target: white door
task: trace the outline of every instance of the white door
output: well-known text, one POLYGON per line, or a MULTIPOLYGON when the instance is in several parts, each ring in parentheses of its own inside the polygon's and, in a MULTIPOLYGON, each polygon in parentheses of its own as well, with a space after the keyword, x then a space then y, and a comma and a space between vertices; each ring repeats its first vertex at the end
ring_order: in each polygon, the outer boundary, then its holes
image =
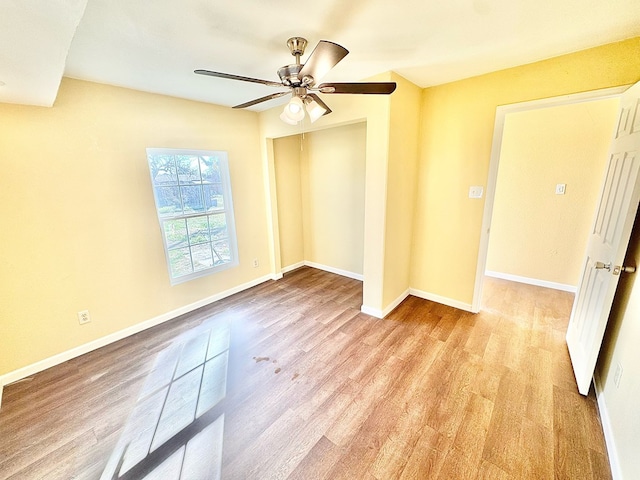
POLYGON ((604 182, 594 224, 589 239, 584 267, 572 311, 566 338, 579 392, 584 395, 588 393, 619 278, 640 198, 640 81, 622 95, 618 123, 612 143, 604 182))

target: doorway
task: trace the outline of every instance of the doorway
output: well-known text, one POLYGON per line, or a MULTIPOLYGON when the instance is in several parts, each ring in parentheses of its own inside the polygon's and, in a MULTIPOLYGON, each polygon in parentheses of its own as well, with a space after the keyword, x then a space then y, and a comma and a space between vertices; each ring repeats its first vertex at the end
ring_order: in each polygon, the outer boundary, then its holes
POLYGON ((473 303, 473 312, 481 309, 482 288, 485 272, 501 278, 570 291, 575 288, 585 249, 585 242, 590 228, 604 170, 604 163, 613 128, 617 100, 626 87, 622 87, 497 107, 494 134, 473 303), (577 142, 584 143, 589 141, 591 128, 599 125, 600 132, 605 128, 605 153, 597 152, 596 159, 583 166, 580 156, 589 152, 571 145, 577 142), (596 117, 609 111, 613 112, 610 121, 596 117), (578 120, 570 121, 571 115, 581 115, 578 120), (573 152, 576 158, 567 159, 568 152, 573 152))

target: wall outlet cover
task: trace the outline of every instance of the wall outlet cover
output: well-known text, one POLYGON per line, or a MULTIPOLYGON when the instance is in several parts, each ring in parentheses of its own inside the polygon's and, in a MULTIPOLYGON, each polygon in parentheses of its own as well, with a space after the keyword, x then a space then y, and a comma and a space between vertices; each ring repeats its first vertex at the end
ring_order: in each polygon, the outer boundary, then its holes
POLYGON ((87 310, 82 310, 84 311, 79 311, 77 314, 78 320, 80 325, 88 323, 91 321, 89 311, 87 310))

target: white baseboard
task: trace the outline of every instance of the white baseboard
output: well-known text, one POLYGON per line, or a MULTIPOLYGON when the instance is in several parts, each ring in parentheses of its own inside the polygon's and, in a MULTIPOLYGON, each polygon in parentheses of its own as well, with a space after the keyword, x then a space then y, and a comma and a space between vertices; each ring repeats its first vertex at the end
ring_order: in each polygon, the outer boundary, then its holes
POLYGON ((408 297, 410 293, 410 289, 407 289, 401 294, 392 302, 386 307, 383 309, 382 314, 383 312, 382 318, 386 317, 389 313, 390 313, 408 297))
POLYGON ((367 306, 363 304, 361 307, 361 312, 374 317, 381 319, 383 318, 383 312, 382 310, 367 306))
POLYGON ((306 266, 314 268, 332 273, 350 278, 361 281, 363 281, 363 275, 329 266, 308 261, 305 260, 282 268, 281 271, 284 274, 292 271, 304 266, 306 266))
POLYGON ((473 313, 472 305, 456 300, 450 298, 427 292, 411 288, 409 291, 410 294, 417 297, 446 305, 455 308, 473 313))
POLYGON ((0 376, 0 407, 2 403, 2 391, 4 386, 30 376, 54 366, 115 342, 140 332, 217 301, 252 287, 269 280, 275 280, 278 275, 267 275, 259 278, 171 311, 98 339, 79 346, 0 376))
POLYGON ((392 311, 405 299, 410 295, 442 304, 465 311, 472 312, 471 305, 438 295, 411 288, 405 291, 386 307, 383 309, 378 309, 364 305, 362 305, 361 310, 364 313, 379 318, 384 318, 392 311))
POLYGON ((623 480, 622 472, 621 470, 614 436, 609 415, 604 396, 604 391, 598 372, 594 376, 594 384, 600 418, 603 430, 609 461, 611 471, 613 480, 623 480))
POLYGON ((282 274, 284 274, 305 266, 305 262, 304 261, 300 261, 300 262, 284 267, 281 270, 282 274))
POLYGON ((360 274, 328 266, 308 261, 304 261, 304 266, 307 266, 343 276, 357 280, 363 281, 363 274, 360 274))
POLYGON ((577 287, 573 285, 558 283, 526 277, 493 271, 485 271, 485 275, 491 277, 537 286, 574 293, 577 291, 577 287))

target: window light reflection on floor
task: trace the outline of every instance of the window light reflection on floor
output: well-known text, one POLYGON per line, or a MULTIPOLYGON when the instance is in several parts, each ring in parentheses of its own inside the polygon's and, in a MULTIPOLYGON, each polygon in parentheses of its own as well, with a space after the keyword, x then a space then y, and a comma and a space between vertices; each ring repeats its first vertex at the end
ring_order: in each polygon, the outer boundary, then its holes
POLYGON ((134 410, 131 415, 102 475, 100 480, 152 479, 173 480, 192 478, 220 479, 221 474, 222 449, 224 425, 224 414, 219 403, 225 398, 229 357, 230 325, 225 321, 212 321, 180 337, 168 348, 159 354, 140 394, 134 410))

